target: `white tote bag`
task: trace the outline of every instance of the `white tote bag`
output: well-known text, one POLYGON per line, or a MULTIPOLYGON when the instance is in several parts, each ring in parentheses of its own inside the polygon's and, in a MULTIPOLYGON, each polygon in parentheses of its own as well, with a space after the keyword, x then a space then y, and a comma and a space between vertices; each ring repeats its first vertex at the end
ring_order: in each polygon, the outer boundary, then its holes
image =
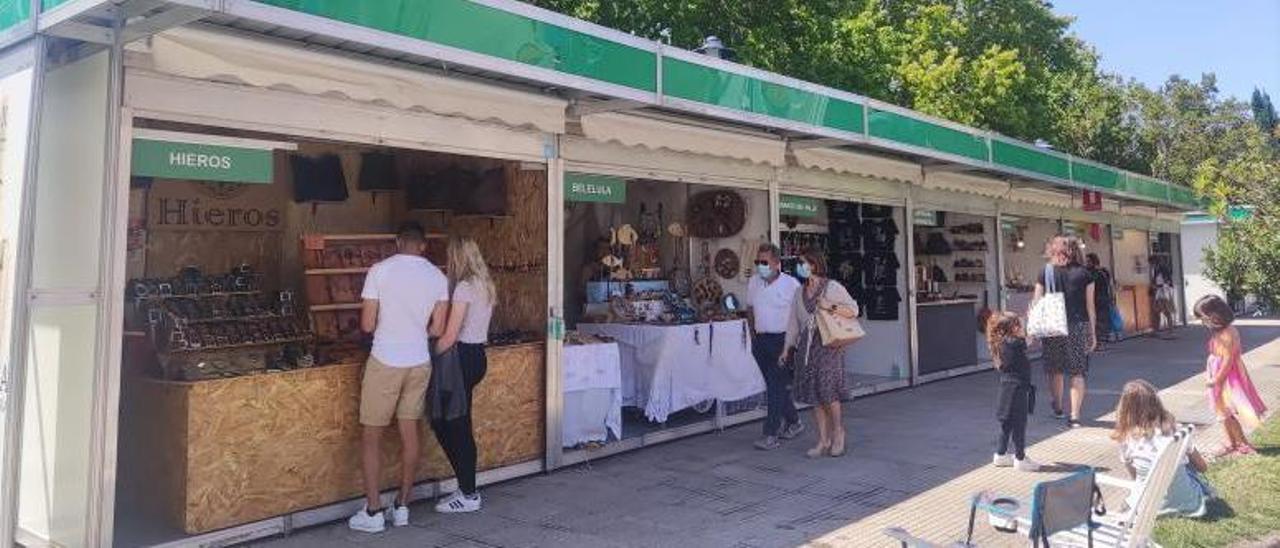
POLYGON ((1068 328, 1064 293, 1057 290, 1053 267, 1046 264, 1044 274, 1045 294, 1031 306, 1028 314, 1027 329, 1027 335, 1031 337, 1041 339, 1068 335, 1068 328))

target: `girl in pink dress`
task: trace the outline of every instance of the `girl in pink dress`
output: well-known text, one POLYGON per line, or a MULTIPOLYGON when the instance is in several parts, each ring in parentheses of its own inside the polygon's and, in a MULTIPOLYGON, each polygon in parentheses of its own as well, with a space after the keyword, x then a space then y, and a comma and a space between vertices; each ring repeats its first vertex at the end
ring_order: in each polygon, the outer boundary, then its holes
POLYGON ((1244 365, 1239 332, 1232 324, 1234 315, 1230 307, 1218 296, 1210 295, 1201 298, 1194 307, 1195 316, 1212 332, 1208 345, 1209 355, 1206 366, 1210 405, 1224 424, 1228 438, 1228 445, 1223 448, 1223 453, 1252 454, 1257 452, 1244 435, 1244 428, 1253 429, 1259 425, 1266 408, 1251 380, 1244 365))

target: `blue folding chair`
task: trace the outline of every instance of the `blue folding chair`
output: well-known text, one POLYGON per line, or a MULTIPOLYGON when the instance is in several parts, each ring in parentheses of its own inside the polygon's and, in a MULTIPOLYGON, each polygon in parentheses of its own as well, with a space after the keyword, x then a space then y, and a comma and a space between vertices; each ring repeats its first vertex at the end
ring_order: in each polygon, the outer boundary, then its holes
POLYGON ((999 529, 1027 535, 1033 546, 1049 546, 1048 538, 1065 531, 1073 531, 1086 540, 1088 546, 1093 546, 1093 533, 1097 526, 1093 518, 1107 513, 1095 480, 1095 470, 1089 466, 1058 480, 1041 482, 1035 485, 1029 506, 1016 499, 1005 497, 996 497, 990 493, 979 493, 972 498, 966 540, 942 546, 910 535, 902 528, 885 529, 885 534, 899 541, 903 548, 974 547, 973 538, 979 512, 987 513, 992 524, 1000 523, 999 529))

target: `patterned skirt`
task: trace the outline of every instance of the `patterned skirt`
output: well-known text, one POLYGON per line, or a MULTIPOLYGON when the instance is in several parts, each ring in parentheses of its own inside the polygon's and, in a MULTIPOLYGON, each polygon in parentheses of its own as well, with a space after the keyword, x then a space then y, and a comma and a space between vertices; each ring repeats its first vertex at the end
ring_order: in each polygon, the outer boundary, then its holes
POLYGON ((844 347, 836 348, 829 348, 822 345, 815 329, 808 332, 808 336, 802 335, 797 345, 794 361, 794 378, 793 391, 795 399, 800 402, 813 405, 840 402, 845 395, 844 347))
POLYGON ((1071 375, 1085 376, 1088 372, 1089 366, 1089 349, 1092 339, 1088 322, 1069 324, 1067 336, 1046 338, 1042 340, 1044 352, 1044 365, 1046 372, 1053 373, 1064 372, 1071 375))

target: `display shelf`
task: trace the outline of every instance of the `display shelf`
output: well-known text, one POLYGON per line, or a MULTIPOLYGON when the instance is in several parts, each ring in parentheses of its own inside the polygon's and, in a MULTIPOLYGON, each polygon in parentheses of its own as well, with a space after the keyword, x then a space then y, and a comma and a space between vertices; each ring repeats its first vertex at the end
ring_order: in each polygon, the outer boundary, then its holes
POLYGON ((176 349, 168 350, 162 353, 171 355, 176 354, 187 354, 203 352, 211 352, 224 351, 265 346, 307 342, 312 338, 308 335, 306 336, 294 337, 286 339, 267 341, 260 341, 230 345, 203 346, 199 348, 176 349))
POLYGON ((312 312, 339 311, 342 310, 358 310, 362 308, 362 303, 337 303, 335 304, 312 305, 308 308, 312 312))
POLYGON ((155 295, 150 295, 143 297, 134 297, 135 302, 146 301, 151 301, 182 298, 193 299, 252 295, 261 294, 263 291, 255 290, 250 291, 239 291, 227 292, 205 293, 181 294, 155 295))
POLYGON ((330 275, 359 274, 366 273, 371 269, 368 267, 352 267, 348 268, 328 268, 306 269, 303 274, 310 275, 330 275))
MULTIPOLYGON (((382 240, 394 240, 397 234, 383 233, 366 233, 364 234, 326 234, 320 236, 326 241, 359 241, 382 240)), ((448 235, 444 233, 428 233, 424 236, 429 239, 447 239, 448 235)))
POLYGON ((213 318, 192 319, 180 318, 175 318, 176 321, 186 325, 195 325, 225 322, 240 321, 248 321, 259 320, 276 319, 285 318, 282 315, 273 313, 274 314, 266 314, 213 318))

